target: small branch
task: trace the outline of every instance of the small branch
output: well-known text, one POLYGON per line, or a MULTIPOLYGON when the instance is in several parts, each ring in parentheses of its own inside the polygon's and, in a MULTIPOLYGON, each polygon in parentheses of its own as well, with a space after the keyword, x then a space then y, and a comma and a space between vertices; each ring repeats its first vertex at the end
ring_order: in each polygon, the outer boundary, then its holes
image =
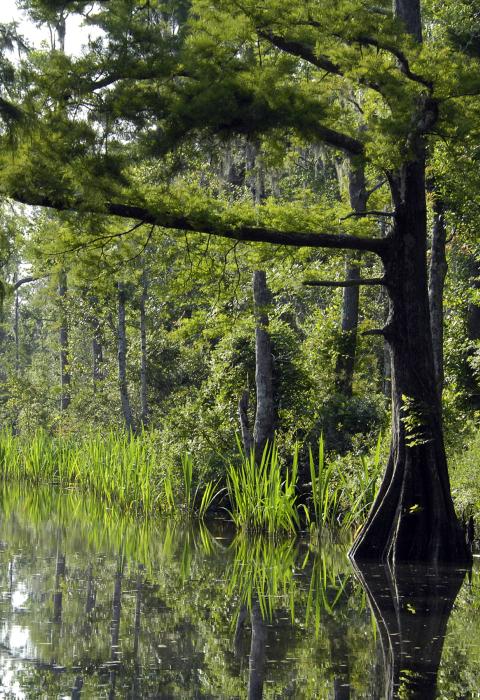
POLYGON ((378 182, 378 183, 368 190, 367 191, 367 199, 376 191, 381 188, 385 184, 387 184, 387 179, 382 179, 382 180, 378 182))
POLYGON ((364 331, 360 334, 363 336, 381 336, 385 337, 385 329, 371 329, 369 330, 364 331))
POLYGON ((366 211, 353 211, 339 220, 343 221, 353 217, 365 217, 369 216, 382 217, 394 217, 396 212, 392 212, 373 210, 366 211))
POLYGON ((13 291, 15 291, 21 287, 21 286, 49 277, 48 273, 47 275, 43 275, 38 277, 30 276, 23 278, 19 279, 18 281, 14 283, 12 287, 13 291))
POLYGON ((345 280, 340 281, 322 280, 307 280, 302 282, 303 286, 337 287, 355 287, 363 285, 367 286, 382 285, 386 284, 385 277, 378 277, 376 278, 369 278, 345 280))

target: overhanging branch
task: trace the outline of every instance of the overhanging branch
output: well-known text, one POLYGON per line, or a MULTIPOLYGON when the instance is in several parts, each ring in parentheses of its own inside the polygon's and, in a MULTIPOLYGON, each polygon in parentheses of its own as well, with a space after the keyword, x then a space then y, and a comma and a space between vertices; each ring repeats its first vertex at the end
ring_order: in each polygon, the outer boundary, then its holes
POLYGON ((156 213, 142 206, 108 202, 101 209, 81 200, 76 202, 55 200, 47 195, 32 193, 9 192, 9 196, 16 201, 33 206, 45 207, 61 211, 71 211, 113 216, 130 219, 164 228, 201 233, 246 242, 269 243, 282 246, 324 248, 343 250, 354 250, 374 253, 383 258, 388 252, 389 238, 379 238, 361 237, 345 234, 334 234, 297 231, 284 231, 258 226, 243 225, 238 227, 225 225, 219 222, 199 221, 167 212, 156 213))
POLYGON ((369 278, 345 280, 340 281, 330 280, 306 280, 301 283, 305 286, 326 287, 343 287, 341 288, 350 287, 365 286, 386 285, 385 277, 376 277, 374 278, 369 278))

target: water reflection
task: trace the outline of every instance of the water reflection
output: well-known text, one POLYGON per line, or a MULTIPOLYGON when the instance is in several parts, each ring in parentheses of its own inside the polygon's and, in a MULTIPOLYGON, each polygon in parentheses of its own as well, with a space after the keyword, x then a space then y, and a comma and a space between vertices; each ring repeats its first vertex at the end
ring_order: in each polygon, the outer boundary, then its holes
POLYGON ((389 566, 366 565, 358 568, 357 572, 368 595, 376 620, 380 635, 383 660, 383 688, 379 688, 381 698, 413 698, 432 700, 437 697, 437 679, 447 627, 452 609, 465 577, 465 570, 431 568, 404 565, 396 567, 394 576, 389 566))
POLYGON ((471 585, 463 583, 463 572, 437 572, 401 569, 394 578, 388 569, 373 566, 354 572, 346 555, 347 545, 325 540, 314 550, 305 541, 248 540, 220 523, 186 529, 172 522, 132 522, 72 493, 60 495, 46 491, 24 493, 11 487, 0 496, 0 696, 24 698, 270 698, 370 699, 392 698, 468 698, 477 691, 476 673, 480 663, 480 604, 476 571, 471 585))

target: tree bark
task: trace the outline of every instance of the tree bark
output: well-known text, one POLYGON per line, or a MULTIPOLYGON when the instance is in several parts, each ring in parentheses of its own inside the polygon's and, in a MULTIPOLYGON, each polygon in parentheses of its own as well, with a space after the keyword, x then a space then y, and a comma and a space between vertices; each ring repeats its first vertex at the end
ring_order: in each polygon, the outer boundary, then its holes
POLYGON ((94 390, 96 389, 97 384, 105 378, 103 366, 104 362, 103 351, 103 341, 99 319, 94 317, 92 321, 93 336, 92 337, 92 371, 94 390))
POLYGON ((125 311, 126 297, 126 292, 123 283, 117 282, 118 316, 117 334, 118 344, 118 365, 119 387, 122 410, 125 426, 128 432, 133 431, 133 417, 129 398, 127 376, 127 367, 126 362, 127 348, 125 311))
POLYGON ((141 404, 141 423, 145 428, 148 424, 149 416, 148 395, 147 391, 148 387, 147 364, 147 341, 146 318, 146 303, 148 296, 148 279, 146 270, 144 269, 141 280, 142 292, 140 299, 140 327, 141 349, 141 367, 140 378, 141 390, 140 394, 141 404))
POLYGON ((60 352, 60 368, 61 390, 60 407, 63 412, 69 407, 71 398, 70 393, 70 389, 71 377, 69 365, 69 342, 67 316, 65 306, 66 297, 68 290, 66 270, 61 270, 59 277, 58 292, 60 299, 60 304, 61 324, 59 332, 60 352))
POLYGON ((19 292, 17 288, 15 291, 14 325, 15 354, 15 372, 18 377, 20 367, 20 336, 19 338, 20 330, 20 315, 19 292))
POLYGON ((392 364, 392 445, 384 480, 366 523, 352 549, 351 556, 356 560, 448 562, 469 561, 470 557, 452 502, 443 438, 440 397, 436 385, 431 334, 427 283, 425 171, 422 153, 416 162, 408 163, 391 181, 395 210, 395 221, 389 252, 384 261, 390 308, 385 334, 391 348, 392 364))
POLYGON ((434 214, 429 272, 429 285, 428 289, 435 372, 437 387, 441 398, 444 382, 443 357, 443 301, 445 281, 448 268, 445 249, 446 243, 446 232, 443 202, 436 198, 432 209, 434 214))
POLYGON ((267 284, 265 271, 254 271, 253 276, 253 288, 255 320, 256 324, 255 333, 255 344, 256 366, 255 376, 256 386, 256 413, 254 429, 254 448, 257 461, 261 460, 266 444, 273 439, 274 427, 273 375, 272 350, 269 329, 268 309, 271 302, 271 296, 267 284))
MULTIPOLYGON (((404 561, 441 562, 471 562, 471 555, 453 505, 443 438, 441 402, 436 383, 429 305, 426 256, 427 230, 424 127, 410 135, 408 148, 415 156, 396 173, 388 174, 394 207, 394 226, 383 258, 387 291, 389 295, 389 317, 384 331, 391 349, 392 367, 392 439, 389 459, 382 484, 367 520, 353 546, 350 555, 356 561, 371 559, 396 563, 404 561)), ((421 41, 421 22, 419 0, 395 0, 396 13, 416 39, 421 41)), ((417 122, 425 124, 436 117, 430 112, 435 106, 427 101, 421 106, 417 122)))

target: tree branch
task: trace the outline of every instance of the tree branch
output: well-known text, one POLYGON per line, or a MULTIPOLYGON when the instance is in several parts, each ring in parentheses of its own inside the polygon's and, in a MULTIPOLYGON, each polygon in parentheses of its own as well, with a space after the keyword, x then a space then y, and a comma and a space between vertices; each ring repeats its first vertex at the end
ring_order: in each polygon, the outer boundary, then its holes
POLYGON ((45 274, 47 275, 42 275, 38 277, 30 276, 25 277, 20 279, 12 285, 12 291, 16 291, 17 290, 22 286, 26 284, 27 284, 44 279, 50 276, 49 274, 45 274))
POLYGON ((302 282, 302 286, 329 287, 343 287, 341 288, 350 287, 363 286, 386 285, 385 277, 377 277, 375 278, 369 278, 345 280, 341 281, 325 280, 306 280, 302 282))
POLYGON ((334 234, 297 231, 284 231, 258 226, 232 226, 224 225, 220 222, 199 221, 163 211, 156 213, 144 207, 134 205, 106 202, 103 208, 94 206, 82 201, 68 201, 56 200, 48 196, 37 193, 9 192, 8 196, 15 200, 24 204, 49 208, 61 211, 71 211, 113 216, 131 219, 163 228, 181 230, 213 235, 237 241, 267 243, 284 246, 325 248, 343 250, 354 250, 375 253, 383 259, 389 248, 389 238, 379 238, 361 237, 345 234, 334 234))
MULTIPOLYGON (((344 73, 339 65, 331 61, 328 57, 321 55, 317 55, 312 48, 300 42, 287 39, 269 30, 263 29, 257 30, 258 35, 282 51, 301 58, 314 66, 332 74, 343 77, 344 73)), ((381 93, 380 85, 365 78, 360 78, 358 82, 363 85, 381 93)))
POLYGON ((395 217, 395 212, 382 211, 374 210, 368 210, 366 211, 353 211, 339 220, 343 221, 349 219, 353 217, 366 217, 370 216, 381 217, 395 217))

